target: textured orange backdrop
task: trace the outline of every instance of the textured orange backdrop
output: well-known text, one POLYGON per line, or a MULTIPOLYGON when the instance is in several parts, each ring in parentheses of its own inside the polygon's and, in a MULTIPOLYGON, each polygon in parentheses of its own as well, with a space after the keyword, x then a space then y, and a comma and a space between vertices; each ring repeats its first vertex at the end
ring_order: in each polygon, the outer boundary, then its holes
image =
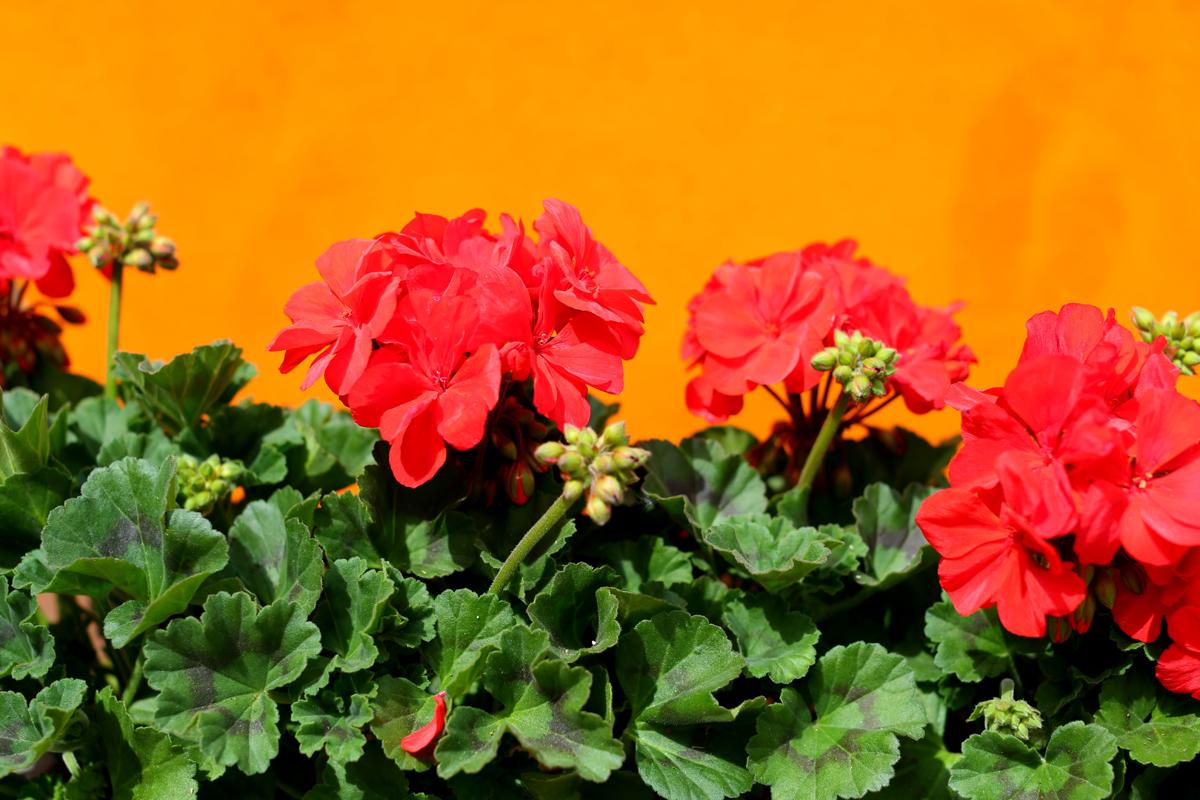
MULTIPOLYGON (((70 152, 93 179, 94 194, 117 211, 149 198, 180 249, 179 273, 129 279, 123 347, 161 357, 222 336, 236 340, 262 369, 251 394, 261 399, 297 402, 299 375, 280 376, 264 346, 285 320, 280 307, 293 288, 315 277, 311 262, 331 241, 396 228, 416 209, 451 214, 476 206, 533 217, 545 195, 578 204, 599 238, 644 280, 660 303, 649 312, 642 351, 628 369, 625 408, 634 434, 677 435, 698 427, 683 405, 684 369, 677 355, 687 301, 717 262, 853 235, 870 257, 908 275, 914 295, 927 303, 967 300, 961 321, 982 362, 977 382, 999 381, 1018 351, 1027 315, 1069 300, 1186 311, 1199 306, 1197 196, 1200 191, 1200 6, 1183 2, 725 2, 485 3, 315 2, 261 3, 5 2, 0 41, 0 142, 70 152)), ((102 371, 105 286, 82 264, 77 299, 95 321, 67 338, 76 366, 95 376, 102 371)), ((948 433, 958 425, 953 412, 920 423, 930 433, 948 433)), ((758 401, 744 420, 760 430, 774 411, 758 401)))

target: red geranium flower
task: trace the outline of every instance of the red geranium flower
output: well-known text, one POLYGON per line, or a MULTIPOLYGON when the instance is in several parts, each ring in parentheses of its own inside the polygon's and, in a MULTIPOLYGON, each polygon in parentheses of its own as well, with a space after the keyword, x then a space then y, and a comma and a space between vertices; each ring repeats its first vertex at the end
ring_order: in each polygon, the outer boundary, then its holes
POLYGON ((294 323, 279 333, 268 346, 269 351, 286 351, 280 370, 287 373, 312 355, 316 355, 302 384, 302 388, 307 388, 323 375, 330 388, 339 395, 345 395, 363 373, 373 349, 373 339, 381 335, 395 313, 398 281, 388 272, 363 272, 364 256, 377 252, 373 240, 349 240, 334 244, 317 259, 316 266, 325 281, 304 285, 292 295, 284 309, 294 323))
MULTIPOLYGON (((1003 627, 1019 636, 1044 636, 1047 616, 1064 616, 1073 612, 1087 594, 1084 582, 1041 532, 1030 530, 1029 518, 1039 516, 1035 505, 1029 508, 1027 496, 1005 497, 1003 506, 991 506, 979 492, 949 488, 931 496, 922 505, 915 519, 931 545, 940 553, 939 579, 960 614, 967 615, 995 604, 1003 627)), ((1020 482, 1020 467, 1011 461, 1006 466, 1015 482, 1020 482)), ((1059 525, 1066 529, 1070 521, 1062 520, 1059 525)))
POLYGON ((13 147, 0 148, 0 279, 25 279, 34 281, 40 292, 50 297, 65 297, 74 289, 74 278, 65 256, 75 252, 75 247, 94 202, 87 195, 88 179, 63 154, 34 154, 26 157, 13 147))

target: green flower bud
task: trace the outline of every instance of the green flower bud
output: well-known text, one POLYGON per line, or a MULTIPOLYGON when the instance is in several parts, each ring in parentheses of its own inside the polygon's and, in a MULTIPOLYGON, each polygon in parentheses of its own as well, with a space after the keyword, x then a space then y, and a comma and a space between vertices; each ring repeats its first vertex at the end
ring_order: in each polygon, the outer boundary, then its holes
POLYGON ((851 367, 844 365, 839 365, 832 373, 834 379, 844 385, 853 377, 853 371, 851 367))
POLYGON ((611 518, 611 507, 603 500, 597 496, 593 495, 587 502, 584 513, 596 524, 602 526, 606 524, 611 518))
POLYGON ((244 469, 242 465, 236 461, 225 461, 219 468, 218 473, 222 479, 231 480, 237 480, 242 476, 244 469))
POLYGON ((834 338, 835 344, 839 349, 846 345, 850 342, 850 336, 841 330, 834 330, 834 338))
POLYGON ((1140 307, 1133 307, 1132 312, 1133 321, 1136 327, 1143 330, 1150 330, 1156 322, 1154 315, 1147 309, 1140 307))
POLYGON ((876 375, 885 372, 887 365, 880 359, 876 357, 869 357, 862 362, 861 367, 864 373, 870 376, 876 375))
POLYGON ((614 449, 628 444, 628 440, 625 423, 622 421, 608 426, 603 433, 601 440, 601 446, 614 449))
POLYGON ((583 471, 584 467, 584 461, 581 454, 572 450, 564 453, 557 461, 557 465, 563 473, 573 476, 583 471))
POLYGON ((620 503, 623 498, 623 488, 619 480, 612 475, 602 475, 595 480, 593 487, 593 495, 599 498, 606 503, 611 504, 620 503))
POLYGON ((564 438, 567 443, 571 445, 576 445, 579 441, 580 429, 572 425, 568 424, 564 426, 563 431, 564 438))
POLYGON ((187 498, 185 502, 185 508, 188 510, 208 510, 215 502, 215 498, 209 491, 201 491, 187 498))
POLYGON ((95 240, 89 236, 85 236, 78 240, 76 244, 76 249, 81 252, 86 252, 91 249, 95 244, 95 240))
POLYGON ((573 501, 579 498, 582 494, 585 488, 582 481, 573 479, 565 482, 563 487, 562 494, 565 499, 569 501, 573 501))
POLYGON ((867 376, 859 374, 854 376, 847 385, 846 390, 856 402, 862 402, 868 399, 872 396, 872 382, 867 376))
POLYGON ((838 353, 838 364, 842 366, 852 367, 856 361, 856 357, 854 353, 848 350, 840 350, 838 353))
POLYGON ((131 237, 132 241, 137 244, 146 245, 150 243, 154 240, 155 236, 153 229, 148 229, 135 231, 131 237))
POLYGON ((1184 365, 1188 367, 1194 367, 1200 364, 1200 353, 1193 351, 1188 351, 1182 355, 1181 359, 1184 365))
POLYGON ((137 248, 130 251, 123 256, 122 261, 125 265, 143 269, 151 266, 154 262, 154 258, 147 249, 137 248))
POLYGON ((811 362, 812 367, 817 370, 823 372, 832 371, 838 362, 838 357, 836 351, 824 350, 815 355, 811 362))
POLYGON ((548 441, 538 446, 534 453, 535 458, 541 463, 546 464, 554 464, 565 452, 565 448, 561 443, 553 441, 548 441))
POLYGON ((88 258, 95 268, 101 269, 108 265, 112 259, 112 251, 110 247, 107 243, 101 243, 92 248, 88 252, 88 258))
POLYGON ((601 453, 592 460, 592 470, 596 473, 603 475, 609 475, 616 471, 617 466, 612 456, 607 453, 601 453))
POLYGON ((639 468, 647 461, 650 455, 649 451, 641 448, 627 446, 617 449, 613 454, 613 459, 619 469, 626 470, 631 470, 639 468))
POLYGON ((898 354, 895 349, 888 347, 882 347, 876 355, 884 364, 891 365, 896 359, 898 354))

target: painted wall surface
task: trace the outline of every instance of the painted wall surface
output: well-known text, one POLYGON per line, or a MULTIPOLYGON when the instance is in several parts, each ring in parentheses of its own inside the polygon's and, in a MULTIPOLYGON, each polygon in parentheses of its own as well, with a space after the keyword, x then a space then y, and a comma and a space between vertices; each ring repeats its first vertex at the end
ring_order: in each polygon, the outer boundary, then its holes
MULTIPOLYGON (((1200 308, 1198 200, 1200 189, 1200 5, 1183 2, 671 2, 488 3, 310 2, 101 3, 4 1, 0 41, 0 139, 28 150, 67 150, 92 177, 95 196, 120 212, 140 198, 152 200, 182 257, 179 273, 129 279, 124 347, 161 358, 222 336, 238 341, 262 370, 252 392, 258 399, 299 402, 299 375, 280 376, 263 348, 283 323, 282 303, 296 286, 315 278, 312 261, 332 241, 397 228, 414 209, 451 214, 476 206, 533 217, 547 195, 579 204, 598 237, 644 280, 656 297, 640 354, 628 369, 625 408, 632 432, 677 437, 700 425, 683 407, 684 366, 677 357, 687 301, 719 262, 846 236, 857 237, 866 255, 909 276, 911 290, 924 303, 968 302, 960 320, 981 361, 976 381, 991 386, 1012 366, 1029 314, 1073 299, 1114 307, 1200 308)), ((106 286, 81 262, 77 301, 95 321, 67 337, 77 368, 96 376, 102 370, 106 286)), ((957 415, 949 412, 918 424, 938 436, 957 429, 957 415)), ((760 399, 742 421, 761 431, 775 412, 760 399)))

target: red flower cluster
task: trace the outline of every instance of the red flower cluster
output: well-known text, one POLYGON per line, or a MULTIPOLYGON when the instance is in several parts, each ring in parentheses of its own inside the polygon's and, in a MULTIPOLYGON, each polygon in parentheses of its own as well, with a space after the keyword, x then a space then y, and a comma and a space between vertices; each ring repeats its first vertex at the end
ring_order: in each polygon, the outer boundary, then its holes
POLYGON ((1145 344, 1095 307, 1069 304, 1056 314, 1048 311, 1031 318, 1021 359, 1001 388, 979 393, 960 384, 949 391, 947 402, 963 413, 963 446, 949 467, 950 488, 931 496, 916 517, 930 544, 941 554, 940 579, 960 614, 996 605, 1002 625, 1019 636, 1044 636, 1049 616, 1056 637, 1089 628, 1098 603, 1112 608, 1115 623, 1133 638, 1148 642, 1159 637, 1164 623, 1173 642, 1159 662, 1158 675, 1168 688, 1200 695, 1200 579, 1200 517, 1200 405, 1176 391, 1177 368, 1162 354, 1163 340, 1145 344))
POLYGON ((66 154, 44 153, 25 155, 14 147, 0 147, 0 283, 18 280, 33 281, 41 293, 49 297, 61 298, 70 294, 74 287, 74 278, 66 257, 74 252, 94 202, 87 194, 88 179, 77 169, 66 154))
POLYGON ((294 293, 284 309, 293 322, 276 337, 269 349, 284 351, 284 373, 315 355, 304 382, 305 388, 322 376, 362 425, 376 427, 391 444, 391 466, 398 481, 414 487, 430 479, 446 460, 447 446, 464 451, 482 442, 490 414, 509 388, 530 378, 535 408, 558 424, 586 425, 589 416, 588 387, 615 393, 623 388, 623 361, 635 354, 643 331, 643 305, 653 302, 643 285, 594 238, 573 206, 549 199, 535 224, 536 241, 512 218, 502 215, 499 233, 484 229, 485 213, 476 209, 454 219, 420 213, 399 232, 334 244, 316 263, 324 281, 305 286, 294 293))
POLYGON ((832 342, 833 330, 857 331, 894 349, 900 354, 891 384, 914 413, 943 408, 950 385, 965 379, 975 356, 959 341, 961 331, 952 318, 953 309, 943 310, 916 305, 898 277, 864 259, 854 259, 855 242, 843 241, 831 246, 817 243, 798 251, 779 253, 743 264, 727 263, 718 268, 706 286, 689 304, 690 316, 682 356, 701 372, 687 384, 687 401, 690 411, 718 423, 741 411, 744 396, 757 387, 782 383, 790 396, 814 387, 822 376, 811 365, 812 357, 832 342))

